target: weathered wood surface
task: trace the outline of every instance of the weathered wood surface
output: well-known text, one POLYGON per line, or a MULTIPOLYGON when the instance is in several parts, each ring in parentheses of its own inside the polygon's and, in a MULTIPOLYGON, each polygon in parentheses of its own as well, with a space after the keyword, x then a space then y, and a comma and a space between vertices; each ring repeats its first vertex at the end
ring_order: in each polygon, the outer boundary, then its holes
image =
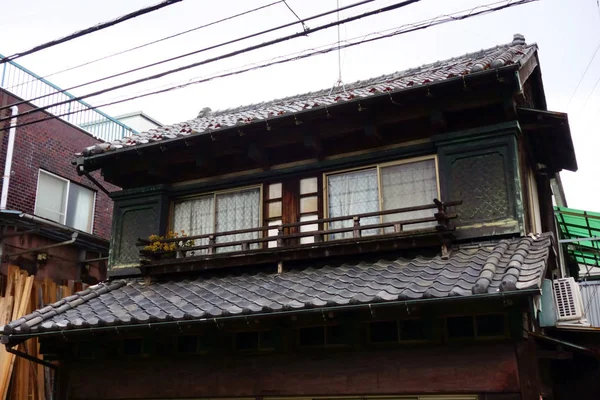
POLYGON ((69 386, 69 399, 101 399, 184 398, 262 396, 343 395, 439 394, 478 393, 514 393, 520 391, 514 345, 494 343, 455 347, 416 348, 337 352, 306 352, 302 353, 212 357, 204 356, 189 358, 109 360, 83 361, 64 365, 64 375, 69 382, 61 382, 62 386, 69 386))
MULTIPOLYGON (((9 266, 4 295, 0 300, 0 327, 39 308, 70 295, 75 291, 83 289, 81 282, 70 281, 64 286, 57 285, 54 281, 47 279, 36 281, 34 276, 29 276, 27 272, 20 269, 16 266, 9 266)), ((12 399, 16 400, 29 399, 45 400, 49 392, 50 377, 48 369, 40 365, 16 356, 15 354, 7 352, 4 345, 0 345, 0 399, 12 399)), ((41 359, 38 339, 30 339, 14 348, 15 349, 41 359)))

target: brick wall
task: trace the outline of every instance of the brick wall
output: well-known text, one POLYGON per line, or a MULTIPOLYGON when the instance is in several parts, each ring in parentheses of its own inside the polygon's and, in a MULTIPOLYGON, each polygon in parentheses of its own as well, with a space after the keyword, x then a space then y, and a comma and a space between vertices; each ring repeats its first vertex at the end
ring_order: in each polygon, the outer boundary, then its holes
MULTIPOLYGON (((111 199, 94 185, 86 176, 78 176, 75 168, 71 163, 77 153, 86 147, 100 142, 84 131, 60 120, 54 119, 17 128, 16 133, 11 177, 8 198, 7 208, 33 214, 34 210, 38 176, 39 169, 43 169, 75 182, 96 192, 96 197, 93 233, 104 238, 110 238, 112 214, 113 207, 111 199)), ((0 161, 0 168, 3 172, 8 140, 8 129, 0 131, 1 144, 0 161)), ((0 104, 11 104, 20 100, 4 91, 0 90, 0 104)), ((47 117, 48 114, 38 113, 18 118, 18 124, 33 120, 47 117)), ((104 182, 98 171, 90 174, 111 192, 120 188, 104 182)), ((29 104, 18 105, 20 113, 31 108, 29 104)), ((4 110, 0 112, 4 116, 10 116, 10 110, 4 110)), ((5 127, 10 126, 7 120, 5 127)))

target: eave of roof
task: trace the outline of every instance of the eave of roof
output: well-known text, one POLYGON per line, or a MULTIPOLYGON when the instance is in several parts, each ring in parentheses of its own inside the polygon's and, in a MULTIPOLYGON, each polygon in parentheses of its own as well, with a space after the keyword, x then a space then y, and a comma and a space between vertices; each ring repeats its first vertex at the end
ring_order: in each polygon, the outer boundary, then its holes
POLYGON ((517 111, 520 124, 523 130, 531 132, 533 143, 533 151, 536 155, 536 159, 550 167, 555 172, 565 169, 575 172, 578 168, 576 156, 573 143, 567 114, 565 113, 533 109, 519 107, 517 111))
POLYGON ((268 102, 230 109, 208 114, 187 122, 164 127, 140 135, 87 149, 80 156, 79 165, 87 165, 97 162, 111 154, 143 149, 160 143, 165 144, 207 134, 220 133, 234 129, 283 120, 320 112, 350 104, 380 99, 401 93, 408 95, 419 90, 428 90, 458 83, 464 86, 468 80, 493 76, 518 69, 537 52, 537 44, 525 45, 523 39, 516 39, 515 43, 499 46, 447 60, 440 61, 417 68, 347 85, 347 92, 328 95, 327 91, 321 91, 279 99, 268 102), (454 67, 451 73, 440 75, 442 70, 447 71, 454 67))
POLYGON ((71 238, 71 233, 78 232, 77 238, 73 245, 95 251, 107 252, 109 248, 109 241, 99 236, 78 230, 69 227, 43 218, 16 210, 0 210, 0 224, 5 223, 18 227, 30 230, 37 230, 38 234, 51 239, 65 241, 71 238))

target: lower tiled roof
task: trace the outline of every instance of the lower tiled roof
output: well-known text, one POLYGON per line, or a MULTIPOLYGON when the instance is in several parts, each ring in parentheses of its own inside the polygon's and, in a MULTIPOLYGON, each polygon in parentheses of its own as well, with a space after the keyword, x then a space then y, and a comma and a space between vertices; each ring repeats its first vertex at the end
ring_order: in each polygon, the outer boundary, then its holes
POLYGON ((196 277, 192 279, 157 280, 147 284, 141 279, 119 280, 97 285, 47 306, 5 326, 3 334, 18 334, 124 324, 147 324, 153 322, 198 319, 240 314, 273 313, 289 310, 404 300, 408 301, 429 298, 446 298, 454 296, 472 296, 539 288, 546 269, 551 247, 551 235, 535 236, 467 246, 454 249, 446 260, 441 257, 405 259, 292 270, 277 274, 258 273, 221 277, 196 277))

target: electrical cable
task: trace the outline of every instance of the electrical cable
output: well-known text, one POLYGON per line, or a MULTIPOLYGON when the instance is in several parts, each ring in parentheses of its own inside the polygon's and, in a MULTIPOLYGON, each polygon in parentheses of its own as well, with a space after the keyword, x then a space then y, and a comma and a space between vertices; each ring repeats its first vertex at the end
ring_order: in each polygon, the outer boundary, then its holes
MULTIPOLYGON (((1 107, 0 110, 6 109, 16 105, 37 100, 54 95, 62 93, 117 77, 180 59, 193 55, 212 50, 231 44, 279 30, 322 17, 340 11, 335 9, 321 13, 299 21, 288 23, 252 34, 239 38, 224 42, 181 55, 122 72, 101 78, 54 92, 1 107)), ((363 5, 376 0, 362 0, 346 6, 342 9, 348 9, 363 5)), ((315 31, 314 29, 309 32, 305 30, 301 33, 292 36, 296 37, 307 35, 315 31)), ((183 69, 195 67, 202 64, 193 64, 183 69)), ((419 0, 413 0, 409 3, 421 1, 419 0)), ((179 68, 173 72, 180 72, 179 68)), ((55 106, 52 105, 42 109, 44 109, 55 106)), ((289 37, 280 41, 291 39, 289 37)))
POLYGON ((0 123, 14 117, 20 117, 61 105, 95 96, 111 91, 159 78, 195 67, 226 59, 258 49, 269 46, 302 36, 337 26, 339 24, 343 24, 362 19, 376 14, 380 14, 404 7, 422 0, 405 0, 395 4, 346 18, 342 20, 328 23, 312 28, 307 31, 300 32, 268 41, 241 49, 215 57, 203 60, 195 63, 180 67, 143 78, 121 84, 105 89, 79 96, 41 107, 34 108, 23 112, 12 117, 8 117, 0 118, 0 123))
POLYGON ((597 54, 600 49, 600 42, 599 42, 595 50, 586 67, 575 88, 571 95, 567 104, 567 108, 568 108, 572 101, 574 96, 576 93, 588 71, 597 54))
MULTIPOLYGON (((287 63, 293 61, 303 59, 341 49, 355 46, 395 36, 420 30, 450 22, 459 21, 474 17, 499 11, 508 8, 533 2, 539 0, 505 0, 478 6, 468 10, 460 11, 456 13, 440 15, 431 19, 415 23, 405 24, 400 27, 391 29, 383 32, 393 31, 386 34, 378 32, 368 34, 360 37, 364 38, 375 35, 381 35, 376 37, 342 45, 335 45, 327 49, 310 52, 291 58, 283 59, 265 64, 261 64, 246 68, 209 77, 179 85, 107 103, 98 106, 94 106, 93 109, 104 107, 129 101, 148 96, 167 92, 179 89, 195 84, 202 83, 255 70, 261 69, 269 66, 287 63), (484 10, 474 11, 481 8, 484 10)), ((82 111, 73 111, 62 114, 50 116, 37 120, 20 123, 16 127, 25 126, 74 114, 82 111)))
POLYGON ((93 26, 73 33, 62 38, 41 44, 28 50, 11 55, 0 59, 0 64, 2 64, 48 48, 83 36, 92 33, 96 32, 129 20, 140 16, 163 8, 177 3, 184 0, 166 0, 161 3, 138 10, 112 20, 98 24, 93 26))
POLYGON ((155 44, 174 38, 205 28, 256 12, 283 2, 285 0, 279 0, 248 10, 208 23, 171 35, 152 41, 108 55, 58 71, 51 73, 40 78, 37 78, 6 88, 8 90, 42 79, 44 79, 70 71, 118 56, 130 52, 155 44))
MULTIPOLYGON (((292 13, 297 19, 298 21, 302 23, 303 29, 306 31, 308 28, 302 21, 300 17, 298 15, 289 5, 286 0, 282 0, 285 5, 292 13)), ((339 4, 338 7, 339 9, 339 4)))

